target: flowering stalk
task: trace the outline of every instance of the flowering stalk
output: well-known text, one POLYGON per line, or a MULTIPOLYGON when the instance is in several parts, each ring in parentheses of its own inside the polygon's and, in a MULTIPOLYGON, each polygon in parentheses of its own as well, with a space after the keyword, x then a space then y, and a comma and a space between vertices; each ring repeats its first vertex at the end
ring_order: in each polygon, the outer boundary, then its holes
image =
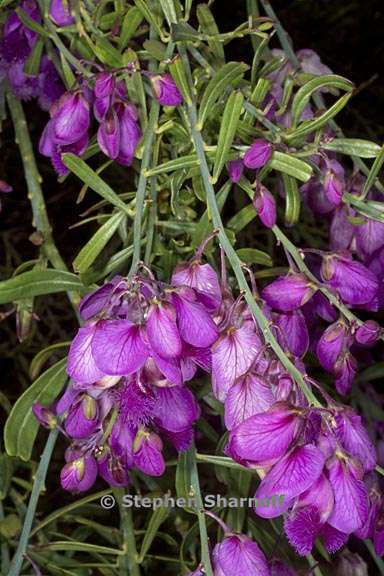
MULTIPOLYGON (((241 262, 231 244, 225 232, 219 209, 217 205, 215 193, 213 186, 211 182, 211 177, 204 149, 204 145, 200 130, 197 127, 197 119, 196 106, 192 98, 191 106, 188 109, 188 115, 190 123, 192 137, 198 158, 200 162, 200 169, 203 182, 206 192, 208 205, 211 215, 213 224, 219 231, 218 237, 237 279, 239 287, 244 291, 245 298, 266 340, 274 351, 281 362, 288 371, 297 382, 311 405, 320 406, 319 402, 306 383, 301 373, 288 358, 276 340, 271 330, 267 319, 256 302, 254 296, 250 290, 242 269, 241 262)), ((186 71, 191 74, 188 60, 183 46, 179 46, 179 50, 186 71)))

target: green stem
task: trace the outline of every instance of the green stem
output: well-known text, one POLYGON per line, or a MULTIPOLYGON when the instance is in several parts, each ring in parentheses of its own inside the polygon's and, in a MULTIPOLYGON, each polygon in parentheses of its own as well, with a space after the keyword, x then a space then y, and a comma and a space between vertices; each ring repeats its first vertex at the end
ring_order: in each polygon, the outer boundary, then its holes
MULTIPOLYGON (((213 224, 219 231, 218 235, 220 243, 224 250, 234 272, 240 289, 244 291, 244 295, 247 303, 257 323, 263 334, 266 341, 273 350, 283 365, 296 381, 302 390, 310 404, 317 406, 321 405, 312 391, 305 381, 302 374, 289 359, 284 352, 275 338, 271 330, 269 321, 264 315, 261 309, 257 303, 249 287, 243 271, 241 262, 227 236, 225 232, 219 209, 216 200, 215 192, 212 184, 211 177, 204 149, 204 144, 201 133, 197 124, 197 115, 195 103, 192 101, 191 105, 188 110, 188 115, 190 122, 191 135, 200 164, 200 171, 206 192, 208 205, 211 215, 213 224)), ((190 73, 189 63, 184 47, 180 45, 179 49, 186 71, 190 73)))
POLYGON ((312 555, 313 554, 308 554, 306 557, 311 568, 311 572, 315 575, 313 576, 323 576, 320 568, 318 565, 317 561, 315 559, 312 555))
POLYGON ((10 570, 7 576, 19 576, 21 570, 28 544, 29 537, 31 530, 40 494, 44 489, 45 481, 49 465, 58 434, 58 429, 56 428, 50 431, 40 462, 37 469, 33 486, 19 541, 17 549, 11 564, 10 570))
POLYGON ((382 558, 378 557, 376 553, 373 545, 371 541, 372 540, 365 540, 364 542, 378 568, 379 572, 382 576, 384 576, 384 562, 382 558))
MULTIPOLYGON (((21 102, 15 98, 11 92, 7 90, 7 100, 13 123, 15 132, 15 138, 19 148, 23 165, 25 177, 28 189, 28 197, 31 204, 33 216, 33 224, 37 231, 41 236, 43 240, 41 247, 42 252, 55 269, 66 271, 67 267, 58 250, 53 239, 52 230, 49 220, 41 184, 42 180, 38 170, 23 108, 21 102)), ((78 297, 72 293, 68 293, 68 297, 76 310, 78 302, 78 297)))
POLYGON ((136 546, 132 509, 123 506, 124 489, 115 489, 113 491, 118 502, 120 511, 121 526, 123 537, 123 548, 125 552, 125 555, 121 557, 119 567, 120 565, 120 574, 123 576, 127 576, 127 569, 129 572, 130 576, 140 576, 141 574, 139 565, 137 561, 138 559, 138 554, 136 546))

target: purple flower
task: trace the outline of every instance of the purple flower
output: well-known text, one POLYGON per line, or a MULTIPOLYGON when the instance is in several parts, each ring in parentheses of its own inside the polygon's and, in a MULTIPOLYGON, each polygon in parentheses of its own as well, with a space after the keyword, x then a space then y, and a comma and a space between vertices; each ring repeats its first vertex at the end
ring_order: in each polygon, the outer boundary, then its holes
POLYGON ((348 452, 353 456, 359 459, 366 473, 374 469, 377 461, 375 448, 365 428, 362 423, 361 417, 355 414, 350 408, 336 414, 335 421, 336 426, 335 431, 336 435, 340 443, 344 448, 348 452))
POLYGON ((134 463, 140 470, 149 475, 154 476, 161 476, 164 472, 165 468, 165 464, 162 452, 163 444, 160 437, 156 433, 149 432, 144 429, 140 429, 135 438, 133 444, 133 453, 134 463))
POLYGON ((46 428, 50 429, 56 427, 57 423, 57 419, 54 413, 48 407, 44 406, 39 403, 34 403, 32 406, 32 410, 35 416, 40 423, 46 428))
POLYGON ((193 346, 205 348, 211 346, 217 338, 218 334, 218 329, 207 311, 202 304, 198 302, 194 291, 187 288, 181 288, 172 294, 172 302, 175 308, 177 316, 177 324, 180 335, 184 341, 193 346))
POLYGON ((97 366, 93 357, 92 350, 92 342, 94 338, 97 326, 96 322, 85 326, 79 329, 78 333, 72 342, 68 356, 67 371, 69 376, 78 382, 90 384, 102 378, 105 374, 97 366))
POLYGON ((78 439, 86 438, 94 432, 99 427, 99 413, 97 401, 89 395, 84 394, 72 405, 65 420, 64 426, 67 434, 73 438, 78 439))
POLYGON ((349 351, 345 351, 337 361, 335 367, 335 377, 336 375, 335 385, 337 390, 340 394, 344 395, 350 392, 351 386, 357 370, 357 362, 356 360, 349 351))
POLYGON ((244 168, 244 164, 242 160, 240 159, 236 159, 238 160, 233 160, 229 161, 227 167, 230 180, 234 183, 238 183, 240 180, 243 174, 244 168))
POLYGON ((355 334, 355 339, 360 345, 369 346, 375 344, 380 337, 382 333, 382 329, 378 323, 373 320, 368 320, 360 325, 355 334))
POLYGON ((307 279, 305 275, 300 273, 294 273, 279 278, 263 289, 262 296, 269 306, 281 312, 290 312, 299 308, 308 302, 318 288, 307 279))
POLYGON ((153 88, 154 94, 159 103, 166 106, 177 106, 183 103, 183 97, 172 77, 170 74, 164 74, 162 75, 155 75, 150 77, 151 83, 153 88))
POLYGON ((179 264, 175 269, 172 275, 171 284, 175 286, 180 286, 184 285, 195 289, 198 298, 208 311, 214 311, 220 306, 222 299, 220 284, 216 273, 209 263, 201 264, 200 259, 196 258, 189 263, 179 264))
POLYGON ((275 323, 278 329, 277 332, 277 338, 280 344, 295 356, 300 357, 305 355, 309 346, 309 336, 307 327, 304 316, 300 310, 299 310, 284 314, 277 314, 275 318, 275 323))
POLYGON ((262 507, 259 506, 255 507, 256 514, 262 517, 269 518, 275 517, 280 515, 287 510, 295 498, 299 496, 307 490, 318 480, 323 469, 325 458, 321 451, 311 443, 305 446, 298 446, 289 452, 274 465, 263 479, 260 484, 256 492, 255 497, 259 499, 267 499, 271 505, 262 507), (283 495, 283 501, 272 497, 277 495, 283 495))
POLYGON ((239 379, 230 389, 225 400, 225 424, 228 430, 231 430, 251 416, 268 410, 276 401, 270 385, 267 380, 260 376, 250 373, 239 379))
POLYGON ((212 347, 212 383, 213 391, 217 399, 223 403, 230 388, 234 383, 236 379, 245 374, 250 368, 256 357, 261 347, 261 342, 254 329, 245 324, 239 328, 231 327, 221 334, 212 347))
POLYGON ((97 475, 97 464, 95 459, 91 456, 82 456, 72 460, 63 467, 60 474, 60 480, 62 487, 66 490, 74 492, 80 492, 87 491, 95 482, 97 475))
POLYGON ((135 152, 141 136, 140 128, 137 122, 137 113, 135 108, 129 104, 121 103, 117 105, 117 113, 120 124, 120 145, 119 154, 117 158, 117 162, 125 166, 130 166, 133 160, 135 152))
POLYGON ((269 160, 272 154, 272 145, 266 140, 261 138, 255 140, 245 153, 243 160, 244 164, 247 168, 254 169, 259 168, 265 165, 269 160))
POLYGON ((113 74, 104 71, 98 74, 96 78, 94 92, 96 99, 108 98, 113 95, 115 90, 116 84, 115 78, 113 74))
POLYGON ((346 350, 351 341, 349 334, 348 328, 343 321, 339 321, 330 325, 324 332, 318 342, 316 350, 316 353, 322 367, 329 372, 333 372, 335 369, 338 358, 339 358, 344 350, 346 350))
POLYGON ((262 184, 258 183, 256 188, 255 195, 253 201, 253 205, 261 221, 266 227, 271 228, 275 225, 276 221, 276 203, 274 198, 267 188, 265 188, 262 184))
POLYGON ((127 469, 124 465, 123 461, 110 450, 108 449, 98 460, 98 473, 110 486, 117 487, 124 487, 128 485, 129 481, 129 477, 127 469))
POLYGON ((51 0, 49 11, 49 15, 53 22, 58 26, 62 27, 70 25, 75 22, 74 18, 71 14, 71 0, 51 0))
POLYGON ((331 287, 338 292, 344 302, 351 305, 361 305, 370 303, 377 295, 379 285, 376 276, 360 262, 353 261, 351 257, 348 253, 335 253, 323 257, 321 269, 321 274, 324 281, 331 287))
POLYGON ((328 519, 330 525, 338 530, 347 534, 354 532, 364 524, 368 515, 368 501, 367 490, 362 480, 363 472, 361 466, 355 462, 340 456, 333 459, 328 466, 328 475, 334 494, 335 499, 333 511, 328 519))
POLYGON ((327 161, 327 170, 325 174, 324 183, 324 188, 325 194, 327 198, 333 205, 338 206, 342 201, 342 197, 345 190, 344 171, 341 165, 337 161, 333 160, 331 161, 327 161))
POLYGON ((89 103, 80 90, 76 92, 67 92, 60 98, 53 116, 53 131, 56 144, 66 145, 73 144, 81 139, 88 130, 90 122, 90 116, 89 103))
POLYGON ((371 256, 384 245, 384 223, 369 218, 365 218, 364 223, 354 227, 355 228, 356 250, 359 257, 363 260, 371 256))
POLYGON ((118 157, 120 149, 120 125, 118 117, 114 109, 110 108, 103 119, 101 120, 97 135, 97 141, 102 152, 110 158, 115 159, 118 157))
POLYGON ((302 418, 299 411, 284 403, 276 403, 268 411, 251 416, 231 430, 226 451, 232 458, 242 463, 247 463, 252 466, 269 466, 283 456, 299 433, 302 423, 302 418))
POLYGON ((265 556, 257 544, 248 537, 241 534, 233 534, 229 533, 224 537, 223 541, 217 544, 213 549, 212 556, 215 576, 233 576, 236 574, 244 576, 270 576, 270 570, 265 556))

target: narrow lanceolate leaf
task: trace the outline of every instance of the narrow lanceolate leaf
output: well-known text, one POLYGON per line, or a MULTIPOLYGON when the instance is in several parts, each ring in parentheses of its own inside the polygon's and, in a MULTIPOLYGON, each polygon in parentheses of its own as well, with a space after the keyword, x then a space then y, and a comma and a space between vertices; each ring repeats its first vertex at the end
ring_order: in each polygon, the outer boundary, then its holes
POLYGON ((131 6, 133 7, 129 8, 124 17, 120 33, 119 40, 119 47, 121 51, 126 48, 130 40, 134 35, 137 29, 140 25, 144 17, 142 13, 136 6, 131 6))
POLYGON ((303 122, 297 129, 292 129, 286 133, 285 138, 289 142, 303 137, 310 133, 315 131, 323 127, 327 123, 343 109, 351 97, 352 93, 347 93, 340 98, 327 110, 319 116, 311 120, 303 122))
POLYGON ((62 159, 67 168, 77 176, 93 190, 113 205, 117 207, 129 215, 129 211, 126 205, 105 181, 80 158, 70 153, 66 153, 62 155, 62 159))
POLYGON ((169 161, 159 165, 152 169, 146 172, 146 176, 148 177, 164 173, 172 172, 186 168, 194 167, 199 165, 199 161, 195 153, 190 155, 181 157, 169 161))
POLYGON ((162 9, 167 21, 169 26, 177 21, 177 16, 174 1, 172 0, 159 0, 162 9))
POLYGON ((0 282, 0 305, 18 300, 43 295, 69 291, 83 291, 84 287, 80 279, 74 274, 69 272, 52 269, 36 270, 28 271, 4 281, 0 282))
POLYGON ((209 82, 203 94, 199 109, 198 120, 198 125, 201 128, 217 100, 222 97, 226 90, 229 86, 236 87, 242 78, 245 72, 249 68, 245 63, 229 62, 220 68, 215 74, 209 82))
POLYGON ((294 178, 284 173, 282 175, 286 201, 285 208, 285 222, 287 226, 292 226, 297 223, 299 219, 301 202, 300 193, 298 187, 297 180, 294 178))
POLYGON ((344 138, 336 138, 328 142, 322 144, 322 148, 335 152, 341 153, 352 156, 357 156, 363 158, 375 158, 380 153, 381 149, 379 145, 373 142, 364 139, 344 138))
POLYGON ((8 492, 11 482, 13 474, 13 470, 14 466, 12 459, 6 454, 0 454, 0 500, 3 500, 7 496, 8 492))
POLYGON ((288 154, 277 151, 274 151, 270 160, 268 164, 269 167, 276 170, 287 174, 299 180, 304 182, 308 181, 312 174, 312 167, 307 163, 303 161, 288 154))
POLYGON ((101 62, 112 67, 121 67, 122 63, 122 58, 120 52, 104 37, 100 36, 96 38, 96 42, 93 48, 96 55, 101 62))
POLYGON ((33 49, 25 64, 24 69, 25 74, 35 76, 37 76, 39 72, 42 53, 44 46, 44 41, 42 37, 40 37, 33 48, 33 49))
POLYGON ((30 364, 29 373, 31 380, 35 380, 39 375, 43 366, 50 356, 58 350, 68 348, 72 342, 70 341, 53 344, 41 350, 35 355, 30 364))
POLYGON ((379 222, 384 223, 384 203, 377 202, 373 202, 360 200, 353 195, 349 193, 344 193, 343 200, 347 203, 351 204, 357 212, 367 217, 378 221, 379 222))
MULTIPOLYGON (((197 17, 202 31, 209 36, 214 36, 219 34, 219 30, 216 23, 211 11, 207 4, 201 3, 197 5, 197 17)), ((213 38, 208 41, 209 47, 216 60, 218 60, 220 64, 225 61, 225 57, 224 50, 223 46, 219 40, 213 38)))
POLYGON ((256 218, 257 214, 253 204, 251 204, 244 207, 231 218, 230 219, 227 224, 227 227, 234 232, 237 233, 244 229, 248 224, 256 218))
POLYGON ((104 223, 84 246, 78 254, 73 262, 74 270, 80 273, 86 272, 96 259, 117 230, 120 225, 126 217, 124 213, 119 212, 111 216, 105 223, 104 223))
POLYGON ((32 411, 32 405, 36 402, 46 405, 50 405, 58 395, 63 387, 67 379, 66 368, 66 357, 52 366, 37 379, 17 400, 6 422, 4 432, 4 440, 7 453, 11 456, 16 456, 26 461, 30 459, 34 442, 39 428, 39 424, 32 411))
POLYGON ((142 542, 139 556, 140 562, 145 558, 147 553, 150 548, 155 537, 162 523, 164 522, 168 515, 168 510, 163 506, 155 510, 154 510, 151 517, 142 542))
POLYGON ((235 136, 242 108, 244 98, 241 92, 232 92, 227 101, 223 114, 220 129, 213 171, 213 183, 217 182, 217 181, 224 166, 235 136))
POLYGON ((173 58, 169 65, 169 70, 171 74, 174 81, 181 92, 186 103, 189 104, 191 103, 191 96, 189 83, 185 72, 183 63, 180 57, 176 56, 177 57, 173 58))
POLYGON ((148 3, 144 0, 134 0, 134 3, 143 15, 147 22, 153 25, 159 36, 161 37, 162 34, 161 29, 154 13, 151 9, 148 3))
POLYGON ((383 146, 377 156, 372 166, 364 185, 363 190, 363 197, 366 197, 370 189, 374 184, 377 177, 381 169, 384 162, 384 146, 383 146))
POLYGON ((243 248, 236 251, 237 255, 244 263, 249 264, 257 264, 269 267, 273 266, 273 262, 270 256, 266 253, 260 250, 252 248, 243 248))
POLYGON ((333 88, 345 90, 347 92, 351 92, 354 86, 353 83, 341 76, 331 74, 313 78, 306 83, 298 90, 293 99, 291 112, 292 116, 292 125, 295 126, 300 120, 305 108, 308 104, 313 93, 322 88, 333 88))

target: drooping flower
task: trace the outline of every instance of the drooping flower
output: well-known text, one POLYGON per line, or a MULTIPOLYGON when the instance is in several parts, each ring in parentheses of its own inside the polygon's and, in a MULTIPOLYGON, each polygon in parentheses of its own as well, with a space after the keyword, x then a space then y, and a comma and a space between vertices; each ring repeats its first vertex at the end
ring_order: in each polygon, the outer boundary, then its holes
POLYGON ((270 570, 265 556, 257 544, 248 537, 242 534, 233 534, 229 533, 224 537, 223 541, 217 544, 213 549, 212 556, 214 567, 214 576, 232 576, 235 574, 241 574, 244 576, 270 576, 270 570))
POLYGON ((233 160, 229 161, 227 167, 230 180, 234 183, 235 183, 239 182, 243 174, 244 168, 244 164, 242 160, 240 159, 235 159, 237 160, 233 160))
POLYGON ((49 15, 52 21, 58 26, 62 27, 67 26, 73 24, 75 20, 71 13, 71 4, 72 0, 51 0, 49 11, 49 15))
POLYGON ((95 482, 97 475, 97 464, 95 458, 91 456, 80 457, 69 461, 62 469, 60 475, 61 486, 66 490, 74 492, 80 492, 87 491, 95 482))
POLYGON ((153 89, 154 94, 159 103, 166 106, 177 106, 183 103, 183 97, 181 93, 173 79, 171 75, 167 73, 162 75, 152 75, 150 78, 153 89))
POLYGON ((318 288, 307 279, 305 275, 301 273, 293 273, 279 278, 264 288, 261 295, 267 304, 276 310, 283 312, 290 312, 299 308, 308 302, 318 288))

